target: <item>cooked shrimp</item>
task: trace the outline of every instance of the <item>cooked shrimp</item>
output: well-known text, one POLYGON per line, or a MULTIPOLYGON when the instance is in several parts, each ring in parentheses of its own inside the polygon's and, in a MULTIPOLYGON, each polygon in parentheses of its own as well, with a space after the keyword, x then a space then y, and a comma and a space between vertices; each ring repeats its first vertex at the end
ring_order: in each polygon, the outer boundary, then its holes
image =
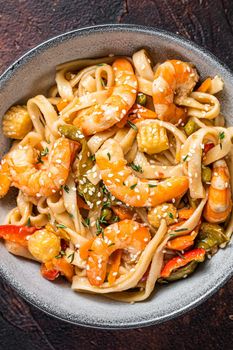
POLYGON ((125 116, 136 100, 138 83, 131 64, 128 60, 121 58, 116 60, 113 64, 113 68, 115 75, 115 85, 113 88, 111 96, 109 97, 103 105, 98 104, 94 106, 87 109, 86 112, 79 116, 74 120, 74 125, 78 126, 82 131, 85 135, 91 135, 109 128, 121 120, 125 116))
POLYGON ((104 230, 103 236, 96 237, 91 246, 91 249, 89 249, 89 255, 87 263, 87 275, 89 282, 93 285, 98 286, 102 285, 105 280, 109 259, 112 253, 119 249, 123 249, 127 251, 135 257, 136 254, 137 258, 145 248, 151 238, 149 230, 142 224, 136 222, 132 220, 124 220, 117 223, 110 225, 106 228, 104 230))
MULTIPOLYGON (((161 182, 149 181, 146 179, 140 179, 133 173, 132 168, 126 165, 122 149, 118 143, 113 139, 110 139, 105 142, 96 155, 96 162, 100 170, 101 176, 105 185, 111 193, 113 195, 118 199, 131 206, 138 207, 153 207, 170 200, 182 196, 188 189, 189 183, 187 177, 183 176, 177 177, 173 177, 167 180, 161 182)), ((134 165, 133 168, 142 172, 140 166, 134 165)))
POLYGON ((7 193, 10 187, 11 183, 11 181, 9 175, 9 165, 7 160, 7 156, 6 158, 5 156, 1 162, 0 167, 0 198, 4 197, 7 193))
POLYGON ((22 192, 30 196, 49 196, 61 189, 61 185, 65 184, 69 172, 71 157, 71 148, 69 140, 60 137, 54 144, 52 148, 47 161, 45 160, 40 169, 38 169, 38 155, 35 149, 29 145, 25 147, 18 147, 11 151, 4 159, 1 164, 0 180, 5 180, 1 183, 0 190, 0 196, 4 196, 7 192, 11 184, 12 185, 22 190, 22 192))
POLYGON ((157 114, 159 119, 170 122, 175 124, 179 122, 180 120, 184 121, 186 117, 186 112, 185 108, 176 106, 175 101, 178 103, 183 100, 181 99, 187 96, 191 93, 199 78, 196 69, 189 63, 178 60, 169 60, 158 66, 155 75, 155 79, 153 83, 152 90, 153 99, 155 110, 157 114))
POLYGON ((207 221, 213 223, 220 223, 225 221, 231 211, 232 207, 231 191, 229 181, 230 181, 230 177, 227 165, 224 160, 219 160, 213 163, 213 173, 209 190, 208 196, 208 200, 205 207, 204 212, 204 216, 207 221))

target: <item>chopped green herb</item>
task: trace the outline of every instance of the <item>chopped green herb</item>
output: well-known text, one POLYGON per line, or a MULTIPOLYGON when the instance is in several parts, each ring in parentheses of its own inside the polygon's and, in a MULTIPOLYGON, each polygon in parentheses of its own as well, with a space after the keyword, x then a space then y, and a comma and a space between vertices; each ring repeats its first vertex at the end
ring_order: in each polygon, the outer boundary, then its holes
POLYGON ((42 157, 46 156, 49 152, 49 150, 47 146, 43 151, 41 151, 40 155, 41 153, 41 157, 42 157))
POLYGON ((95 155, 91 155, 90 157, 89 155, 89 159, 94 162, 96 159, 95 160, 95 155))
POLYGON ((61 250, 59 254, 56 256, 54 257, 57 259, 62 257, 66 254, 65 251, 61 250))
POLYGON ((66 184, 63 188, 68 194, 69 192, 69 188, 66 184))
POLYGON ((31 223, 30 216, 27 221, 26 226, 29 227, 31 226, 31 223))
POLYGON ((169 236, 174 237, 178 236, 175 234, 169 234, 169 236))
POLYGON ((112 243, 107 246, 110 247, 116 244, 114 243, 112 243))
POLYGON ((222 140, 225 138, 225 133, 224 132, 220 132, 219 135, 219 139, 222 140))
POLYGON ((42 157, 45 157, 49 152, 49 150, 47 146, 43 151, 42 150, 38 156, 37 160, 37 164, 42 163, 43 164, 44 163, 42 159, 42 157))
POLYGON ((188 157, 188 153, 187 155, 183 157, 183 161, 186 161, 188 157))
POLYGON ((90 218, 85 218, 83 223, 84 225, 84 226, 88 227, 90 224, 90 218))
POLYGON ((118 216, 114 216, 112 219, 113 222, 118 222, 120 220, 118 216))
POLYGON ((97 66, 104 66, 106 64, 104 63, 99 63, 101 64, 97 64, 97 66))
POLYGON ((168 216, 172 219, 174 219, 174 217, 172 213, 170 212, 169 211, 168 216))
POLYGON ((66 258, 70 259, 70 263, 72 263, 74 259, 75 253, 74 252, 72 253, 66 258))
POLYGON ((99 219, 99 223, 102 224, 107 224, 106 217, 106 215, 101 215, 99 219))
POLYGON ((176 232, 180 232, 188 230, 187 228, 182 228, 174 230, 176 232))
POLYGON ((71 217, 69 218, 74 218, 74 215, 72 213, 68 213, 68 215, 71 217))
POLYGON ((47 215, 48 217, 49 222, 51 220, 51 216, 49 213, 47 215))
POLYGON ((136 184, 134 184, 131 186, 130 187, 131 191, 132 190, 137 186, 137 182, 136 184))
POLYGON ((157 187, 157 185, 155 184, 148 184, 148 187, 151 188, 157 187))
POLYGON ((67 228, 65 225, 61 224, 56 224, 56 227, 59 228, 63 228, 63 229, 67 228))
POLYGON ((131 128, 135 130, 136 132, 138 130, 137 126, 135 124, 128 120, 127 122, 131 128))
POLYGON ((108 151, 107 155, 109 159, 110 161, 111 159, 111 155, 108 151))
POLYGON ((103 232, 103 228, 100 226, 100 222, 98 218, 96 221, 97 235, 97 236, 103 232))
POLYGON ((131 163, 129 164, 134 171, 141 173, 143 173, 142 167, 139 165, 133 164, 135 163, 131 163))

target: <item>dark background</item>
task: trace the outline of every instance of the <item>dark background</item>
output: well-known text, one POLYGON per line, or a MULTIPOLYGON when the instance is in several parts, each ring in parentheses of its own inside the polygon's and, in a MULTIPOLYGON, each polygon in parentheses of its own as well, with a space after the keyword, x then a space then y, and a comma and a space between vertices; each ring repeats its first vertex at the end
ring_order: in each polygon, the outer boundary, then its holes
MULTIPOLYGON (((134 23, 159 27, 179 34, 207 48, 233 69, 233 0, 227 0, 92 0, 41 0, 9 0, 5 1, 0 0, 0 74, 11 63, 30 48, 53 36, 79 27, 107 23, 134 23)), ((233 326, 233 279, 202 305, 182 316, 163 324, 141 329, 119 331, 99 330, 83 328, 68 324, 48 316, 25 302, 9 287, 4 283, 0 281, 0 349, 9 350, 31 350, 58 349, 87 350, 100 349, 121 350, 154 349, 159 350, 182 349, 222 349, 227 350, 233 348, 232 336, 233 326)))

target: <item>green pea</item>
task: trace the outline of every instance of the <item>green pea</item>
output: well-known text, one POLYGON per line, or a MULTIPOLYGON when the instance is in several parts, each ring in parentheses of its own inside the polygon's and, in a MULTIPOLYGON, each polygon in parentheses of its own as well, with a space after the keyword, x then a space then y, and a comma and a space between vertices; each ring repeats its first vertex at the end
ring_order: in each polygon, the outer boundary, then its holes
POLYGON ((197 125, 193 120, 189 119, 189 121, 185 124, 184 128, 185 132, 187 135, 188 136, 189 136, 196 131, 198 127, 197 126, 197 125))
POLYGON ((202 181, 205 183, 207 183, 211 181, 212 176, 212 172, 210 168, 205 166, 202 166, 202 181))
POLYGON ((144 106, 146 105, 147 99, 146 95, 142 93, 139 93, 137 96, 137 100, 136 102, 141 105, 144 106))
POLYGON ((101 216, 105 218, 106 222, 107 221, 111 220, 112 216, 112 210, 109 208, 104 208, 102 211, 101 216))

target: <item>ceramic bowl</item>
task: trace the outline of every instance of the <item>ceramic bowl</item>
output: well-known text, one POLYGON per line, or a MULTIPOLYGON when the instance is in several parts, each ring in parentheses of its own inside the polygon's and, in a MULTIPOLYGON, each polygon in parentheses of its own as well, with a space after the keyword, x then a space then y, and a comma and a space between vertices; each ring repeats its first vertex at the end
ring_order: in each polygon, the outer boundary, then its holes
MULTIPOLYGON (((186 312, 199 304, 213 294, 232 275, 233 267, 233 251, 231 243, 225 249, 220 251, 210 260, 201 265, 194 275, 187 279, 157 289, 148 301, 132 304, 127 304, 112 301, 99 296, 75 293, 71 290, 69 285, 61 281, 54 283, 49 282, 41 277, 38 264, 10 255, 0 242, 0 253, 1 257, 0 270, 1 275, 24 299, 51 315, 63 320, 80 325, 101 328, 127 328, 140 327, 160 323, 186 312)), ((131 55, 137 50, 143 47, 149 49, 155 61, 162 61, 169 58, 177 58, 193 62, 198 69, 202 77, 211 76, 218 74, 224 79, 225 87, 221 97, 222 109, 228 123, 232 125, 233 95, 233 74, 211 54, 193 43, 175 35, 156 29, 133 25, 105 25, 81 29, 63 34, 45 42, 28 52, 13 64, 0 78, 0 116, 13 104, 24 101, 29 97, 48 90, 54 81, 56 65, 73 59, 82 58, 99 57, 114 53, 116 55, 131 55)), ((0 201, 0 223, 3 220, 9 210, 14 204, 14 196, 10 195, 0 201)), ((0 142, 0 153, 6 151, 9 145, 1 133, 0 142)))

